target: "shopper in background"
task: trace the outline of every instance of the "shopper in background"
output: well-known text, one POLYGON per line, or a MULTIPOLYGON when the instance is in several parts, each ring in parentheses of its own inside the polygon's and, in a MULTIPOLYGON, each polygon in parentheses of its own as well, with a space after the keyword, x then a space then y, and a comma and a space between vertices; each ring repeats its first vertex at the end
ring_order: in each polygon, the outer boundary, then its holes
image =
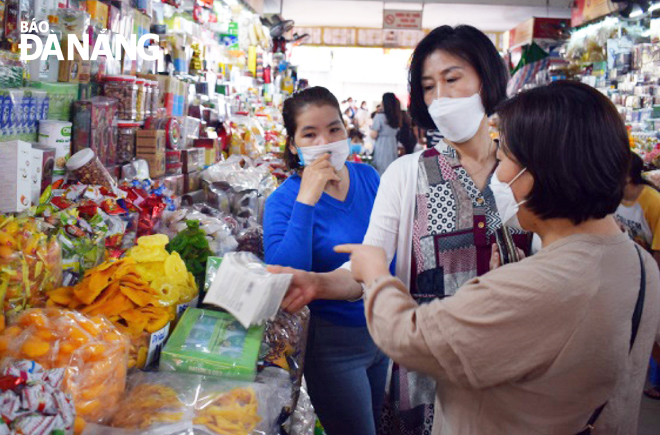
MULTIPOLYGON (((296 172, 273 193, 266 202, 264 222, 265 257, 268 263, 317 272, 333 271, 347 261, 347 256, 333 252, 333 246, 342 243, 360 243, 364 237, 379 183, 378 173, 370 166, 345 162, 350 152, 347 132, 342 122, 339 103, 326 88, 314 87, 294 95, 283 103, 283 117, 288 136, 285 157, 288 167, 296 172)), ((374 344, 367 331, 362 301, 316 301, 310 305, 311 317, 304 372, 313 405, 328 435, 375 435, 376 422, 382 407, 388 363, 388 359, 374 344)))
MULTIPOLYGON (((644 162, 637 154, 633 154, 622 203, 619 206, 615 215, 618 220, 628 232, 633 240, 654 256, 656 262, 660 263, 660 193, 647 181, 642 176, 644 162)), ((660 400, 660 367, 656 361, 660 361, 660 348, 654 348, 654 354, 657 359, 651 358, 650 362, 649 377, 650 387, 644 390, 644 394, 653 399, 660 400)))
POLYGON ((660 193, 647 181, 642 177, 643 167, 643 160, 637 154, 633 154, 623 199, 616 212, 616 217, 625 227, 636 242, 653 255, 656 260, 660 265, 660 193))
POLYGON ((502 120, 501 162, 492 181, 498 204, 508 205, 499 212, 516 217, 521 227, 540 235, 544 248, 534 256, 497 269, 463 285, 454 297, 419 305, 401 281, 388 275, 387 257, 382 248, 363 246, 338 247, 337 252, 352 252, 352 271, 357 280, 367 285, 364 295, 369 329, 378 345, 401 364, 432 375, 438 380, 437 398, 440 404, 433 434, 575 434, 594 426, 596 434, 627 435, 636 431, 647 358, 660 332, 660 274, 653 258, 623 234, 612 215, 622 198, 630 157, 626 127, 612 101, 592 87, 576 82, 563 81, 520 94, 498 110, 502 120))
POLYGON ((366 101, 363 101, 359 109, 357 109, 357 113, 355 119, 356 121, 354 126, 364 133, 366 133, 369 126, 370 117, 369 114, 366 101))
POLYGON ((398 147, 397 134, 402 122, 402 116, 400 102, 393 93, 384 93, 382 101, 383 112, 378 114, 374 117, 371 129, 371 136, 374 140, 374 165, 380 174, 382 175, 392 162, 398 158, 398 147))
POLYGON ((354 119, 356 115, 356 109, 355 104, 352 98, 350 96, 347 100, 347 107, 344 113, 349 119, 350 120, 350 124, 353 124, 354 119))
POLYGON ((350 140, 351 148, 351 154, 359 154, 363 152, 364 142, 365 136, 360 130, 355 128, 351 128, 348 132, 348 136, 350 140))
MULTIPOLYGON (((496 147, 489 137, 487 118, 506 97, 507 69, 492 42, 485 34, 471 26, 442 26, 429 33, 417 46, 412 56, 409 80, 411 98, 410 113, 416 125, 426 129, 439 129, 445 138, 433 148, 397 159, 383 175, 368 230, 363 243, 384 248, 390 262, 396 254, 396 276, 409 287, 413 299, 421 304, 452 296, 464 282, 488 272, 496 230, 503 225, 489 184, 496 165, 496 147)), ((421 435, 430 433, 433 422, 435 393, 435 380, 395 364, 389 377, 388 394, 379 433, 386 435, 406 434, 421 435)), ((316 274, 273 268, 274 272, 285 271, 295 273, 292 285, 282 307, 295 311, 311 300, 339 294, 343 291, 360 291, 361 287, 345 268, 326 274, 316 274)), ((513 237, 515 243, 526 252, 530 250, 531 236, 515 229, 513 237)))

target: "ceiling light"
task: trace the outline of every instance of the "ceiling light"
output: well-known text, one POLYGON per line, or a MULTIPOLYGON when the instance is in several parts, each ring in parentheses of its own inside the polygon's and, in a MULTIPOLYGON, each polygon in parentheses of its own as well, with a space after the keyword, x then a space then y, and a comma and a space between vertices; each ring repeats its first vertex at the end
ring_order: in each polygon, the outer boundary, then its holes
POLYGON ((231 7, 238 5, 238 1, 236 0, 224 0, 225 4, 226 4, 231 7))

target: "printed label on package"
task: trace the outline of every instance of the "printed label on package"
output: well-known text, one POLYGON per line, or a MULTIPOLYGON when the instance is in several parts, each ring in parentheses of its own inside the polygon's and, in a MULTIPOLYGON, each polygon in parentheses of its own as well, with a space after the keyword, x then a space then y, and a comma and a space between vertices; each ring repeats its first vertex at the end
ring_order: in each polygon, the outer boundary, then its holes
POLYGON ((186 310, 187 308, 191 307, 195 308, 198 304, 198 296, 188 302, 177 305, 176 312, 176 316, 177 320, 181 317, 186 310))
POLYGON ((145 364, 145 368, 156 364, 160 357, 161 352, 169 333, 170 325, 169 322, 164 328, 151 334, 149 341, 149 347, 147 357, 145 364))

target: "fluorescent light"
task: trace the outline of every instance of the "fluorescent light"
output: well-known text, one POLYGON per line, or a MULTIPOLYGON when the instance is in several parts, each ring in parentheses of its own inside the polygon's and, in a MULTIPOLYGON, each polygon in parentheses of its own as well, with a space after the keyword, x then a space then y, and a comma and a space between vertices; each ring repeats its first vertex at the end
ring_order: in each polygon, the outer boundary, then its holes
POLYGON ((642 17, 640 16, 644 15, 644 13, 641 8, 637 7, 634 11, 630 13, 629 17, 632 18, 642 17))
MULTIPOLYGON (((629 18, 634 18, 639 17, 643 15, 643 11, 640 7, 630 14, 629 18)), ((649 7, 648 12, 652 12, 656 10, 660 9, 660 3, 657 3, 649 7)))
POLYGON ((235 6, 238 5, 238 1, 236 0, 224 0, 225 4, 226 4, 231 7, 231 6, 235 6))

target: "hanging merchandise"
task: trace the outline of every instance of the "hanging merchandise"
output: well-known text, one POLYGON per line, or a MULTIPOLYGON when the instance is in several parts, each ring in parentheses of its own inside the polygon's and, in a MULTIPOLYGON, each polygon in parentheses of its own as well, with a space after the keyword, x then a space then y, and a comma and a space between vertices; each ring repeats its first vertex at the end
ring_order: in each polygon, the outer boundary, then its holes
POLYGON ((529 47, 524 50, 521 60, 511 73, 511 78, 507 86, 507 95, 514 95, 542 71, 548 69, 550 62, 549 55, 540 47, 536 43, 532 43, 529 47))
MULTIPOLYGON (((212 435, 288 433, 313 421, 313 410, 301 388, 309 310, 293 315, 277 310, 278 303, 241 290, 243 277, 256 280, 264 253, 262 221, 266 199, 286 177, 281 149, 286 139, 281 112, 282 90, 263 83, 285 79, 285 91, 296 89, 297 75, 286 59, 273 59, 270 30, 241 4, 229 9, 209 2, 195 2, 192 11, 177 1, 91 1, 8 0, 0 53, 0 177, 6 192, 0 201, 0 374, 7 380, 19 370, 28 377, 3 393, 7 399, 38 388, 48 410, 11 408, 9 401, 0 403, 1 429, 27 434, 25 419, 12 418, 17 409, 50 433, 97 435, 136 435, 147 431, 186 433, 203 431, 212 435), (61 47, 64 60, 52 54, 22 64, 19 51, 20 21, 42 22, 32 34, 48 50, 61 47), (211 299, 224 303, 218 289, 241 295, 247 307, 261 307, 256 313, 224 312, 203 303, 212 287, 211 299), (68 44, 90 48, 89 60, 78 53, 68 57, 68 44), (133 47, 148 32, 159 34, 159 42, 133 47), (153 54, 154 61, 143 57, 141 48, 153 54), (57 397, 57 407, 48 406, 51 397, 57 397), (239 276, 234 285, 224 276, 239 276), (249 260, 234 264, 235 257, 249 260)), ((284 297, 286 276, 272 277, 277 298, 284 297)))

